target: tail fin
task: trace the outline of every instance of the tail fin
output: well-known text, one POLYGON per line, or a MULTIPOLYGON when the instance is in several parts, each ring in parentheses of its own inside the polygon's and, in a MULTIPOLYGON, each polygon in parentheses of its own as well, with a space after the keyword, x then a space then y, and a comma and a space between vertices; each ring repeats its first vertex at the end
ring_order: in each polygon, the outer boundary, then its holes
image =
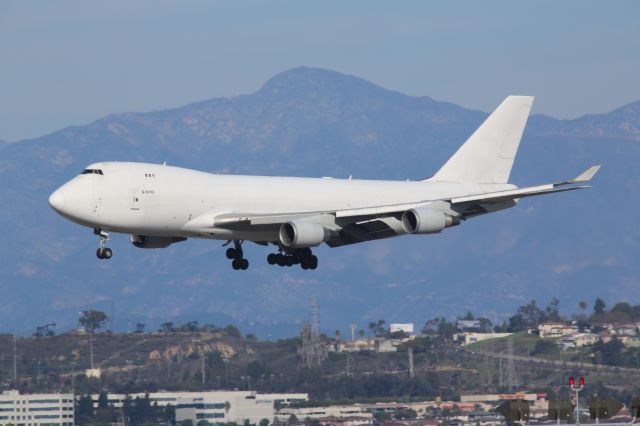
POLYGON ((534 98, 530 96, 508 96, 498 107, 440 169, 430 180, 437 181, 487 183, 507 183, 510 173, 534 98))

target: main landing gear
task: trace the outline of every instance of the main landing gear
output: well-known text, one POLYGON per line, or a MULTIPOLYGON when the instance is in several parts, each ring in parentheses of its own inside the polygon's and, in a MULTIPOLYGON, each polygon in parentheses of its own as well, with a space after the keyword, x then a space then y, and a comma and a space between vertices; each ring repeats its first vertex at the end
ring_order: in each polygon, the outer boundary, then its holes
POLYGON ((232 259, 232 266, 234 270, 246 270, 249 265, 249 261, 243 257, 242 242, 238 240, 233 240, 234 246, 235 247, 231 247, 226 250, 226 256, 228 259, 232 259))
POLYGON ((303 270, 311 269, 313 270, 317 268, 318 264, 318 260, 317 256, 313 255, 311 249, 309 248, 294 249, 283 252, 283 248, 280 248, 279 253, 272 253, 267 256, 267 262, 271 265, 278 264, 276 265, 290 267, 296 264, 299 264, 303 270))
POLYGON ((110 248, 106 247, 106 243, 109 239, 108 233, 101 229, 97 228, 92 232, 100 237, 99 247, 96 252, 97 259, 110 259, 112 256, 112 251, 110 248))
MULTIPOLYGON (((310 248, 296 248, 296 249, 279 246, 278 253, 272 253, 267 256, 267 260, 270 265, 286 266, 290 267, 294 265, 300 265, 302 269, 307 270, 309 269, 314 270, 318 267, 318 258, 312 252, 310 248)), ((233 247, 226 248, 226 257, 232 261, 232 266, 234 270, 246 270, 249 266, 249 261, 244 256, 242 248, 243 241, 237 240, 227 241, 223 246, 233 243, 233 247)))

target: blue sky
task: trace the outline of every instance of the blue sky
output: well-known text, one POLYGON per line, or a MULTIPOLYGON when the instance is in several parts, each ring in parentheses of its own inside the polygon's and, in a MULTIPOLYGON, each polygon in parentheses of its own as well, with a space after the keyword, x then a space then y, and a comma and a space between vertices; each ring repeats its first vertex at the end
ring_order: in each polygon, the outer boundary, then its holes
POLYGON ((506 94, 534 94, 537 98, 535 112, 565 118, 607 111, 640 98, 640 1, 615 1, 424 1, 384 2, 368 0, 344 1, 173 1, 155 0, 119 1, 48 1, 0 0, 0 139, 12 141, 41 135, 69 125, 86 123, 114 112, 157 110, 219 96, 230 96, 253 92, 275 73, 297 66, 317 66, 359 76, 381 85, 410 95, 426 95, 484 111, 492 110, 506 94))

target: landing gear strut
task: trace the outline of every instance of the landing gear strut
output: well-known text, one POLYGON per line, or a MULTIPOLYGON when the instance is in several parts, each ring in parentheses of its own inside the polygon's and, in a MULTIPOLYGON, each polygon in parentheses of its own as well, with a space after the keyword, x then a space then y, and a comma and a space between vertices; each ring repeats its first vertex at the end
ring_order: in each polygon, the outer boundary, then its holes
POLYGON ((108 232, 98 228, 95 228, 93 232, 100 237, 99 247, 96 252, 97 259, 110 259, 112 256, 112 250, 106 246, 106 242, 110 239, 109 238, 108 232))
POLYGON ((232 266, 234 270, 246 270, 249 265, 249 261, 243 257, 242 242, 238 240, 233 240, 234 246, 235 247, 231 247, 226 250, 226 257, 232 261, 232 266))
POLYGON ((316 269, 318 265, 318 259, 312 252, 310 248, 290 249, 283 249, 281 246, 278 253, 272 253, 267 256, 267 262, 271 265, 278 264, 276 265, 290 267, 294 265, 299 264, 303 270, 312 269, 316 269))

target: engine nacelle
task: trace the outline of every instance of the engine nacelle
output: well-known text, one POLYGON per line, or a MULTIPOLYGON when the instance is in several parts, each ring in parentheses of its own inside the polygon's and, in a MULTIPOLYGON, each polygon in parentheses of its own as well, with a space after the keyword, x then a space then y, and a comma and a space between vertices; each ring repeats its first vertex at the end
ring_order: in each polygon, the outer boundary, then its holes
POLYGON ((184 241, 187 239, 183 237, 165 237, 155 236, 135 235, 131 235, 131 241, 134 246, 140 248, 148 249, 165 248, 174 243, 184 241))
POLYGON ((331 236, 330 232, 320 224, 301 220, 299 221, 293 221, 285 223, 280 227, 279 236, 280 242, 287 247, 297 248, 314 247, 329 240, 331 236))
POLYGON ((401 219, 403 228, 406 233, 413 234, 426 234, 439 233, 445 228, 459 224, 459 219, 445 214, 442 211, 426 207, 418 207, 404 212, 401 219))

